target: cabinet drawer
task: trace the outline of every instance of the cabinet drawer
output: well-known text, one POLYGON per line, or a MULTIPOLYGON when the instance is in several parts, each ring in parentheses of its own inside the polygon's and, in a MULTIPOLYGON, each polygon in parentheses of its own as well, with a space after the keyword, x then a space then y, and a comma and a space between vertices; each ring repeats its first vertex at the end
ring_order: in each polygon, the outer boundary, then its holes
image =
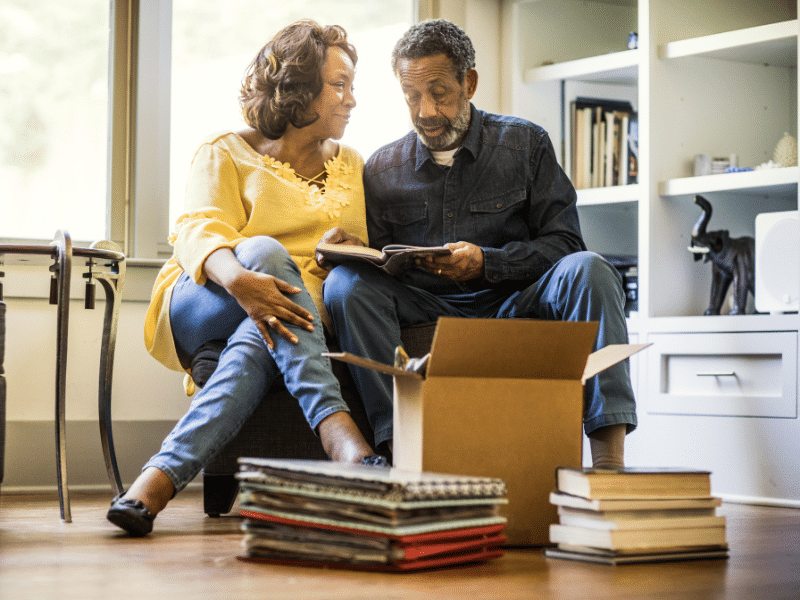
POLYGON ((654 414, 705 415, 752 417, 772 417, 797 418, 797 332, 771 332, 767 333, 651 334, 647 339, 654 344, 648 351, 648 379, 647 412, 654 414))

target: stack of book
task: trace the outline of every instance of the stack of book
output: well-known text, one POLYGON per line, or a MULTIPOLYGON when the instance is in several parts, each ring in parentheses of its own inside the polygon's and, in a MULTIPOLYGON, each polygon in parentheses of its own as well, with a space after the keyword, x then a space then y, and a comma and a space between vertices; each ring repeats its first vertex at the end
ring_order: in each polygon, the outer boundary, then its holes
POLYGON ((550 541, 557 546, 545 549, 545 555, 549 557, 615 564, 727 557, 725 517, 715 514, 722 501, 710 494, 710 472, 684 469, 575 469, 559 467, 556 471, 556 490, 549 499, 558 507, 559 523, 550 525, 550 541))
POLYGON ((506 503, 506 484, 499 479, 401 471, 393 468, 317 461, 239 458, 240 510, 243 521, 245 555, 239 559, 258 562, 404 572, 487 561, 503 555, 506 519, 499 514, 499 507, 506 503))
POLYGON ((578 97, 571 104, 571 179, 575 189, 596 188, 637 183, 638 167, 638 127, 637 116, 630 102, 578 97))

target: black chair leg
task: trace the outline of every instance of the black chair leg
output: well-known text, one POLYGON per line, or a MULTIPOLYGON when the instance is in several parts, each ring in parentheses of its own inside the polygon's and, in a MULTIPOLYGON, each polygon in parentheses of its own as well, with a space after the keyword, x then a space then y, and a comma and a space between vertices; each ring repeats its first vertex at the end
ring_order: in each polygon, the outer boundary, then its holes
POLYGON ((217 517, 230 512, 238 494, 239 484, 234 475, 203 475, 203 481, 204 503, 204 512, 210 517, 217 517))

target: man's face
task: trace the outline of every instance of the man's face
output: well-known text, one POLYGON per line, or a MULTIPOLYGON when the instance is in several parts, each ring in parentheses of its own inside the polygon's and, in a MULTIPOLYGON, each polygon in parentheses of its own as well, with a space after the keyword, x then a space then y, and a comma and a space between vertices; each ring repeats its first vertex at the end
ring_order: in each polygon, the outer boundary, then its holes
POLYGON ((462 83, 458 82, 452 63, 446 55, 438 54, 418 59, 401 59, 397 66, 397 75, 401 84, 415 130, 422 141, 429 149, 437 151, 457 148, 464 136, 469 125, 470 115, 469 101, 474 94, 477 82, 477 74, 473 69, 468 72, 462 83))

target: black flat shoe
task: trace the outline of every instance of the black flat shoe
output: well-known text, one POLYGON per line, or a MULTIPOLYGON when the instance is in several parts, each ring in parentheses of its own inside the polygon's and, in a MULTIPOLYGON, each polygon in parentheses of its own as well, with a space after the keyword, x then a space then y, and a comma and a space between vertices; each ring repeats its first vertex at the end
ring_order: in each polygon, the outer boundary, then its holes
POLYGON ((141 537, 146 535, 152 531, 155 515, 149 512, 142 502, 138 500, 131 500, 123 497, 124 492, 112 500, 110 509, 108 510, 107 517, 109 521, 127 532, 134 537, 141 537))

